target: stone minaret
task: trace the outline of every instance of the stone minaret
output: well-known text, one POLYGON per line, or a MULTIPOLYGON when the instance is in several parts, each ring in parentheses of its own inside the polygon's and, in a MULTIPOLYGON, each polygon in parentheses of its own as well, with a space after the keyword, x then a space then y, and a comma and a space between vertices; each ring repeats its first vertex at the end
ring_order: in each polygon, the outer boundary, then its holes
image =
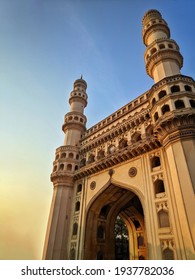
POLYGON ((183 64, 183 58, 179 51, 179 47, 175 41, 170 38, 170 31, 168 25, 157 10, 150 10, 143 16, 143 41, 147 48, 144 55, 147 74, 154 79, 155 83, 149 91, 149 96, 151 120, 154 132, 162 146, 164 153, 166 166, 169 170, 170 182, 167 191, 169 198, 168 206, 169 208, 168 213, 173 222, 175 218, 176 231, 175 229, 175 241, 178 248, 182 248, 180 258, 183 259, 194 259, 195 235, 195 221, 193 211, 195 203, 195 174, 194 170, 195 154, 195 92, 194 81, 191 77, 182 75, 180 71, 183 64))
POLYGON ((145 61, 147 74, 154 79, 155 83, 166 77, 175 75, 180 74, 180 70, 183 64, 183 58, 179 51, 179 47, 175 41, 170 38, 170 30, 166 22, 162 17, 160 13, 156 10, 149 10, 144 16, 142 21, 143 25, 143 31, 142 33, 143 37, 143 41, 147 48, 146 49, 144 57, 145 61))
POLYGON ((69 101, 70 107, 70 111, 65 116, 62 128, 65 134, 64 145, 56 149, 56 156, 53 165, 53 171, 51 175, 51 180, 54 186, 52 202, 50 212, 44 249, 43 255, 43 259, 67 259, 68 257, 67 249, 69 239, 70 229, 70 221, 72 206, 72 200, 74 191, 73 187, 74 185, 73 181, 74 171, 78 169, 79 161, 79 143, 82 134, 86 128, 86 122, 87 120, 84 114, 84 109, 87 104, 87 96, 86 92, 87 84, 82 78, 82 75, 81 78, 75 81, 73 90, 70 95, 69 101))

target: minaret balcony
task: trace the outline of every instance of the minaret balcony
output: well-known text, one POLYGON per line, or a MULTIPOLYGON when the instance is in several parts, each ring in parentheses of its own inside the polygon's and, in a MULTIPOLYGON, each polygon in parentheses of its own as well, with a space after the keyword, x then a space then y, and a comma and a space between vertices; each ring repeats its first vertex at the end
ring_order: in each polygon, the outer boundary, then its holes
POLYGON ((56 153, 60 153, 59 152, 61 153, 63 152, 70 151, 77 152, 78 151, 78 147, 77 147, 70 145, 65 145, 61 146, 56 149, 56 153))
POLYGON ((50 177, 51 182, 53 182, 55 188, 56 185, 57 186, 61 185, 69 187, 73 187, 74 179, 74 172, 60 171, 56 172, 53 172, 50 177))
POLYGON ((72 130, 77 130, 83 132, 87 129, 86 128, 85 124, 81 123, 83 122, 75 121, 68 121, 68 122, 63 124, 62 126, 62 130, 63 130, 65 134, 67 132, 65 131, 72 130))
POLYGON ((179 52, 179 47, 175 40, 162 38, 156 40, 146 48, 144 55, 144 59, 146 64, 148 60, 153 54, 154 54, 159 51, 168 50, 175 50, 179 52))
POLYGON ((175 75, 180 74, 180 69, 182 68, 183 64, 183 58, 179 51, 175 49, 164 49, 160 50, 154 50, 151 54, 151 55, 147 57, 146 67, 146 71, 148 75, 152 78, 155 78, 154 71, 159 73, 158 74, 158 78, 154 79, 156 83, 157 82, 166 77, 175 75))
POLYGON ((73 112, 68 112, 64 117, 64 123, 73 122, 71 121, 75 122, 79 122, 78 121, 84 124, 86 124, 87 120, 86 116, 85 115, 81 113, 76 111, 71 111, 73 112))
POLYGON ((169 38, 170 36, 170 31, 168 26, 163 22, 157 22, 157 23, 149 25, 149 26, 142 30, 143 41, 146 46, 147 46, 155 39, 153 38, 159 39, 160 37, 169 38))
POLYGON ((54 166, 55 165, 59 163, 62 163, 67 161, 78 162, 79 158, 79 147, 77 146, 65 145, 56 149, 56 154, 54 162, 54 166))
POLYGON ((64 123, 62 127, 62 129, 64 132, 68 130, 66 129, 77 129, 82 131, 86 129, 86 125, 87 119, 82 113, 76 112, 70 112, 66 114, 64 118, 64 123))
POLYGON ((74 173, 75 170, 78 170, 78 167, 79 161, 75 162, 75 161, 73 162, 66 160, 66 162, 62 162, 58 161, 59 162, 54 161, 53 171, 52 172, 51 177, 54 176, 54 177, 59 176, 63 176, 67 175, 69 176, 74 173))
POLYGON ((73 102, 81 102, 84 106, 85 108, 87 105, 87 101, 88 97, 86 93, 84 92, 79 91, 75 90, 73 90, 70 95, 69 102, 70 106, 73 102))
MULTIPOLYGON (((195 91, 194 81, 192 77, 186 76, 179 74, 180 75, 175 75, 168 77, 166 77, 157 83, 152 86, 150 90, 150 95, 149 93, 150 98, 153 98, 155 93, 158 93, 162 90, 166 90, 168 95, 168 93, 174 94, 173 93, 173 91, 171 87, 176 84, 182 84, 184 85, 182 91, 185 91, 192 92, 194 95, 195 91), (168 88, 165 88, 166 87, 168 88)), ((158 98, 160 99, 159 96, 158 98)), ((181 89, 180 90, 181 92, 181 89)))

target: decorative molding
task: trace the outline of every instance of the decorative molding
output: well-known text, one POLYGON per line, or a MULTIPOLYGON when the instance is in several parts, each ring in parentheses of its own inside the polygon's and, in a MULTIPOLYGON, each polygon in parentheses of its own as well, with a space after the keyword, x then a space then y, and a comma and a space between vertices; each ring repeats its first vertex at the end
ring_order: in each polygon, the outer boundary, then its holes
POLYGON ((162 23, 158 22, 154 25, 155 24, 150 25, 147 29, 143 29, 142 33, 143 39, 144 44, 146 44, 147 38, 148 40, 149 35, 155 31, 159 31, 159 28, 162 32, 163 31, 168 35, 166 36, 170 37, 170 32, 169 27, 165 23, 163 20, 162 23))
POLYGON ((89 136, 87 143, 86 138, 81 140, 81 149, 80 147, 81 154, 86 152, 103 144, 104 144, 109 141, 112 142, 115 137, 117 137, 126 132, 137 127, 150 119, 149 113, 149 109, 144 109, 144 111, 139 113, 136 115, 127 119, 126 119, 122 122, 117 124, 113 127, 109 129, 106 132, 102 131, 102 134, 97 135, 97 136, 92 139, 91 140, 89 136))
POLYGON ((120 150, 116 150, 116 152, 112 154, 109 154, 102 159, 86 165, 82 167, 77 171, 75 173, 75 177, 74 175, 75 180, 79 179, 86 176, 93 174, 111 167, 116 165, 120 163, 136 157, 140 155, 148 152, 155 149, 159 148, 161 145, 160 143, 155 136, 152 135, 152 136, 126 147, 120 150))
POLYGON ((161 249, 164 250, 167 248, 169 248, 175 250, 175 243, 173 238, 166 238, 164 239, 160 239, 161 249))
POLYGON ((159 141, 165 146, 170 142, 172 142, 181 139, 189 139, 187 138, 194 139, 195 137, 195 112, 193 112, 190 108, 186 110, 184 110, 181 112, 169 112, 164 115, 160 118, 158 120, 154 128, 154 131, 158 136, 159 141))
MULTIPOLYGON (((148 92, 150 91, 148 91, 143 94, 139 96, 140 97, 131 102, 126 105, 120 109, 109 116, 105 119, 98 123, 94 126, 88 129, 83 136, 82 141, 82 142, 86 139, 87 139, 96 133, 107 127, 113 123, 122 119, 124 120, 125 116, 128 120, 129 118, 134 119, 135 115, 137 118, 137 116, 141 113, 136 111, 136 109, 143 105, 148 103, 148 92), (135 114, 134 116, 130 115, 134 112, 135 112, 135 114), (136 101, 138 103, 135 105, 136 101)), ((145 112, 148 109, 146 108, 142 109, 145 111, 140 114, 146 114, 150 111, 145 112)))
POLYGON ((128 172, 129 176, 131 177, 135 177, 137 174, 137 168, 135 167, 131 167, 128 172))
POLYGON ((67 187, 73 187, 74 183, 74 178, 73 176, 74 172, 60 171, 56 172, 54 172, 52 173, 50 178, 54 185, 54 187, 62 186, 67 187))
POLYGON ((163 60, 171 59, 177 61, 178 64, 181 69, 183 65, 183 58, 179 51, 175 49, 161 49, 163 50, 159 50, 149 57, 149 58, 146 64, 146 70, 147 74, 151 77, 153 77, 152 71, 153 71, 154 66, 160 62, 163 62, 163 60))
POLYGON ((149 96, 150 98, 152 94, 157 91, 161 89, 162 86, 163 88, 163 86, 179 82, 185 82, 189 83, 193 85, 194 83, 194 81, 192 77, 188 76, 181 75, 179 74, 180 75, 169 76, 171 77, 166 77, 161 80, 153 85, 149 91, 149 96))
POLYGON ((161 170, 160 173, 153 175, 152 176, 152 181, 154 182, 159 179, 159 180, 163 180, 163 174, 161 170))
POLYGON ((79 151, 79 147, 78 146, 64 145, 65 146, 61 146, 56 149, 56 153, 62 152, 65 151, 73 151, 78 152, 79 151))
POLYGON ((157 213, 162 210, 169 211, 168 204, 169 203, 165 200, 166 201, 162 201, 155 203, 156 205, 156 211, 157 213))
POLYGON ((96 182, 94 181, 92 181, 90 185, 90 189, 93 190, 96 188, 96 182))
POLYGON ((111 178, 114 173, 114 170, 112 169, 111 168, 108 172, 108 173, 110 176, 111 178))

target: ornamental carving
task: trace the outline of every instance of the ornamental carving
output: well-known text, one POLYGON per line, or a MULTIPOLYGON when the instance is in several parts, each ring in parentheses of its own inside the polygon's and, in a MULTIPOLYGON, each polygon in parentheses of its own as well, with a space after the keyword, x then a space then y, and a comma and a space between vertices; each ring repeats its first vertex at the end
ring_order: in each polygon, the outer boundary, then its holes
POLYGON ((160 143, 156 138, 155 136, 150 136, 150 137, 144 140, 145 141, 140 141, 137 143, 132 144, 134 145, 129 145, 126 147, 120 150, 116 150, 115 152, 111 154, 107 154, 101 161, 98 160, 79 169, 79 171, 75 174, 74 179, 80 179, 84 177, 95 173, 105 169, 105 168, 109 168, 127 160, 134 158, 144 153, 146 153, 150 151, 160 147, 160 143))
POLYGON ((167 248, 175 249, 175 243, 173 238, 169 238, 165 239, 161 239, 161 242, 160 240, 162 250, 166 249, 167 248))
POLYGON ((115 147, 112 143, 108 148, 108 153, 110 154, 114 152, 115 151, 115 147))
POLYGON ((93 190, 96 188, 96 182, 94 181, 92 181, 90 185, 90 189, 93 190))
POLYGON ((119 149, 121 149, 127 147, 128 143, 127 145, 127 140, 124 138, 122 138, 119 143, 119 149))
POLYGON ((168 202, 166 201, 162 201, 158 203, 156 203, 156 209, 157 213, 161 211, 162 210, 164 210, 168 212, 169 211, 168 202))
POLYGON ((152 176, 152 181, 155 182, 157 180, 163 180, 163 174, 161 173, 157 174, 156 174, 152 176))
POLYGON ((137 174, 137 168, 136 167, 132 167, 130 168, 128 173, 130 177, 135 177, 137 174))

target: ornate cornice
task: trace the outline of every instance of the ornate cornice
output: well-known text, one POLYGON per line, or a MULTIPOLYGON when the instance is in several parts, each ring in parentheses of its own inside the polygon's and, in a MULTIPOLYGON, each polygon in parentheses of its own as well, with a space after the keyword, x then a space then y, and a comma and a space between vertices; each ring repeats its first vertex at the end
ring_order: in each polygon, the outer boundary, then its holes
POLYGON ((135 112, 136 114, 136 109, 140 108, 141 107, 148 103, 148 92, 150 91, 147 91, 134 100, 130 102, 121 108, 110 115, 106 118, 96 124, 90 128, 86 130, 85 134, 83 135, 82 140, 83 141, 89 137, 100 131, 105 128, 117 121, 121 119, 121 118, 125 118, 128 114, 135 112))
POLYGON ((155 149, 159 148, 161 145, 156 136, 151 136, 147 138, 136 143, 126 147, 122 149, 117 149, 114 153, 110 154, 107 154, 103 159, 97 160, 95 162, 85 165, 87 166, 82 167, 77 171, 75 173, 74 179, 78 179, 98 172, 116 165, 131 159, 155 149))
POLYGON ((87 97, 86 93, 85 96, 79 96, 77 92, 76 94, 72 96, 72 94, 69 99, 69 103, 71 106, 72 102, 81 102, 84 106, 85 108, 87 105, 87 97))
POLYGON ((180 75, 169 76, 171 77, 166 77, 161 80, 152 86, 150 90, 149 91, 149 97, 155 92, 158 90, 160 90, 164 85, 176 83, 182 81, 180 82, 185 82, 190 83, 194 85, 194 79, 192 77, 188 76, 181 75, 179 74, 180 75))
POLYGON ((52 173, 50 178, 54 185, 54 187, 57 187, 58 185, 62 185, 66 187, 72 187, 74 182, 73 178, 74 176, 74 172, 62 171, 57 171, 52 173))
POLYGON ((190 139, 188 138, 193 139, 195 139, 195 128, 187 128, 189 129, 185 129, 177 131, 176 131, 173 133, 169 135, 169 133, 163 140, 163 146, 165 146, 170 143, 179 140, 190 139))
POLYGON ((83 132, 86 130, 85 124, 74 120, 70 120, 72 121, 68 121, 68 122, 63 124, 62 126, 62 130, 63 130, 65 134, 67 130, 68 129, 73 129, 83 132))
POLYGON ((56 149, 56 153, 57 153, 65 151, 66 152, 67 151, 71 151, 78 152, 79 148, 78 146, 66 145, 62 146, 61 146, 56 149))
POLYGON ((159 39, 155 39, 149 46, 148 45, 144 53, 144 57, 145 55, 148 51, 149 50, 151 50, 156 44, 163 43, 173 43, 178 51, 179 51, 179 47, 177 43, 174 39, 168 38, 157 38, 159 39))
POLYGON ((97 147, 102 144, 120 135, 125 133, 125 132, 130 130, 130 129, 134 128, 139 125, 150 119, 149 113, 150 111, 149 109, 145 109, 145 110, 141 112, 130 118, 130 117, 126 120, 119 124, 116 124, 116 126, 110 129, 106 132, 101 135, 97 136, 94 140, 90 140, 89 143, 84 144, 82 140, 81 142, 81 146, 80 150, 81 154, 83 151, 84 153, 93 148, 97 147))
POLYGON ((67 118, 68 117, 72 117, 77 116, 82 118, 86 120, 88 119, 86 117, 83 113, 75 111, 70 111, 72 112, 67 112, 69 113, 65 114, 64 119, 65 122, 67 118))
POLYGON ((151 77, 153 77, 152 73, 154 66, 160 62, 163 62, 163 60, 173 60, 177 62, 179 66, 179 68, 182 68, 183 64, 183 57, 178 50, 172 49, 161 49, 163 50, 159 50, 149 57, 149 58, 146 64, 146 70, 147 74, 151 77))
POLYGON ((147 29, 143 29, 142 31, 143 41, 145 45, 147 45, 146 42, 149 36, 154 32, 159 31, 159 30, 164 32, 164 34, 165 32, 168 38, 170 37, 170 31, 169 27, 165 24, 165 22, 164 20, 161 24, 160 22, 150 25, 147 29))
POLYGON ((163 115, 156 123, 154 127, 154 131, 158 136, 159 141, 161 142, 163 146, 167 145, 169 142, 174 141, 180 139, 194 138, 195 136, 195 110, 189 109, 185 110, 179 110, 171 112, 166 113, 164 117, 163 115))

